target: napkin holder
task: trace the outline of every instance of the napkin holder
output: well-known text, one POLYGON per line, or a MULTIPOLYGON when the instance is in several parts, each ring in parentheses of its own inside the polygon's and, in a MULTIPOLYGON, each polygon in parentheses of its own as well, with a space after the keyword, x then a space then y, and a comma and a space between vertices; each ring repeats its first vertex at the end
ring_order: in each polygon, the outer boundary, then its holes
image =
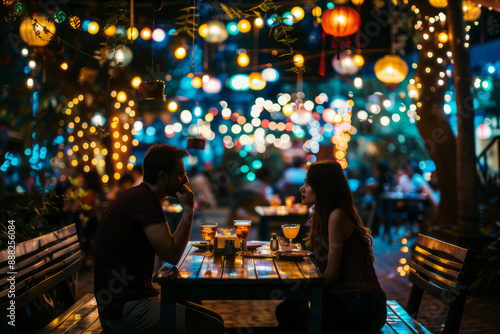
POLYGON ((217 235, 214 240, 214 253, 217 254, 224 254, 225 252, 225 240, 230 239, 234 240, 235 244, 235 250, 240 252, 241 248, 241 243, 239 239, 234 235, 227 235, 229 236, 223 235, 217 235))

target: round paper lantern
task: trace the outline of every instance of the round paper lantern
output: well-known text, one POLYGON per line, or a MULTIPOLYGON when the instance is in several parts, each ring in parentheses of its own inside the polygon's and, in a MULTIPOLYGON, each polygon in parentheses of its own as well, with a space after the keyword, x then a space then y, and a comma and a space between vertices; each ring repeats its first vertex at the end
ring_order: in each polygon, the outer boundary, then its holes
POLYGON ((364 0, 351 0, 351 1, 354 5, 359 6, 363 4, 364 2, 364 0))
POLYGON ((82 25, 80 18, 76 16, 74 16, 70 18, 69 23, 70 27, 76 30, 80 30, 82 25))
POLYGON ((364 64, 364 59, 361 55, 357 54, 358 55, 354 55, 354 60, 355 64, 359 67, 362 67, 364 64))
POLYGON ((396 55, 387 55, 379 59, 375 64, 374 69, 376 77, 381 81, 389 85, 396 85, 405 79, 408 72, 408 67, 403 59, 396 55))
POLYGON ((302 7, 297 6, 292 8, 291 13, 294 17, 296 21, 299 21, 303 19, 305 15, 305 13, 302 7))
POLYGON ((226 26, 221 22, 216 20, 212 20, 212 21, 207 22, 207 28, 206 37, 204 37, 205 40, 210 43, 219 43, 223 42, 227 39, 229 35, 226 29, 226 26))
POLYGON ((334 120, 334 115, 335 117, 336 113, 332 108, 327 108, 323 111, 322 116, 323 120, 327 123, 333 124, 334 120))
POLYGON ((249 85, 250 89, 255 90, 261 90, 266 87, 266 82, 262 77, 262 76, 261 72, 251 72, 249 75, 249 85))
POLYGON ((232 90, 239 91, 245 91, 249 89, 249 76, 245 74, 237 74, 232 76, 229 80, 229 86, 232 90))
POLYGON ((110 26, 104 30, 104 34, 109 37, 114 35, 116 33, 116 29, 117 30, 115 25, 112 25, 110 26))
POLYGON ((352 8, 347 6, 339 6, 332 9, 328 9, 323 13, 321 22, 324 32, 335 37, 345 37, 353 34, 357 32, 360 26, 361 22, 361 18, 358 12, 352 8))
POLYGON ((246 33, 250 31, 251 27, 251 25, 249 21, 245 19, 243 19, 239 21, 237 25, 238 29, 241 33, 246 33))
POLYGON ((124 45, 121 45, 107 51, 108 54, 107 57, 110 66, 128 66, 131 62, 133 58, 133 54, 131 50, 128 46, 124 45))
POLYGON ((36 47, 42 47, 46 45, 50 42, 54 36, 56 29, 54 22, 47 20, 44 14, 40 13, 35 13, 32 18, 28 16, 22 21, 19 29, 21 38, 25 41, 28 45, 36 47))
POLYGON ((192 78, 191 83, 192 87, 198 89, 202 87, 203 83, 202 79, 198 76, 196 76, 192 78))
POLYGON ((359 68, 355 61, 354 56, 355 55, 343 53, 338 56, 334 56, 332 60, 332 66, 336 72, 342 75, 350 75, 354 74, 358 72, 359 68))
POLYGON ((480 124, 477 128, 476 131, 476 135, 482 140, 486 140, 490 138, 492 134, 492 128, 488 125, 484 124, 480 124))
POLYGON ((430 5, 436 8, 444 8, 448 5, 448 1, 446 0, 429 0, 430 5))
POLYGON ((276 82, 279 78, 279 73, 276 69, 272 68, 267 68, 262 71, 262 76, 265 81, 270 82, 276 82))
POLYGON ((219 79, 215 77, 211 77, 206 83, 203 83, 202 88, 206 93, 211 94, 216 94, 220 92, 222 88, 222 84, 220 80, 219 79))
POLYGON ((474 21, 478 19, 481 15, 481 10, 480 6, 472 1, 463 1, 462 5, 464 14, 464 20, 467 21, 474 21))
POLYGON ((295 124, 300 125, 304 125, 308 123, 312 116, 311 112, 305 109, 300 108, 292 113, 290 117, 291 121, 295 124))
POLYGON ((237 60, 238 65, 242 67, 245 67, 249 65, 250 59, 248 55, 244 52, 243 52, 238 55, 237 60))

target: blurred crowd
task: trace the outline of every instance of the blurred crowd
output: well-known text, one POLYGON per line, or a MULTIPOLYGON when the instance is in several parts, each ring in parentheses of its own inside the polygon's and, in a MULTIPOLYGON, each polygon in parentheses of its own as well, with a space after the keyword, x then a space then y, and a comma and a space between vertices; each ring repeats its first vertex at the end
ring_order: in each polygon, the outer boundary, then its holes
MULTIPOLYGON (((306 157, 301 155, 288 155, 265 161, 255 170, 254 178, 245 177, 241 164, 234 165, 222 163, 215 167, 213 162, 199 160, 188 168, 189 184, 196 196, 196 209, 198 213, 215 208, 228 208, 227 222, 235 219, 245 219, 258 220, 259 216, 255 210, 255 206, 278 205, 283 204, 286 198, 293 199, 295 203, 301 203, 299 189, 305 180, 307 169, 306 157)), ((94 170, 89 172, 77 171, 60 175, 45 173, 37 173, 11 169, 2 174, 1 186, 3 194, 25 193, 38 189, 43 193, 48 190, 65 197, 65 202, 58 215, 53 216, 60 220, 59 224, 76 223, 82 243, 82 248, 88 259, 87 264, 92 266, 93 239, 100 219, 111 202, 127 189, 142 183, 142 167, 137 165, 113 183, 102 184, 101 176, 94 170)), ((378 234, 381 223, 384 219, 384 203, 380 199, 385 192, 400 192, 406 194, 418 193, 427 196, 428 204, 426 208, 408 203, 402 204, 395 209, 408 213, 406 229, 411 232, 419 229, 424 215, 430 219, 435 218, 439 201, 438 181, 434 172, 423 175, 416 162, 411 161, 392 170, 387 162, 380 162, 362 174, 358 171, 344 170, 352 190, 357 207, 366 225, 370 227, 374 235, 378 234), (366 203, 370 203, 369 211, 374 213, 365 219, 364 213, 366 203)), ((176 203, 176 198, 169 198, 169 203, 176 203)))

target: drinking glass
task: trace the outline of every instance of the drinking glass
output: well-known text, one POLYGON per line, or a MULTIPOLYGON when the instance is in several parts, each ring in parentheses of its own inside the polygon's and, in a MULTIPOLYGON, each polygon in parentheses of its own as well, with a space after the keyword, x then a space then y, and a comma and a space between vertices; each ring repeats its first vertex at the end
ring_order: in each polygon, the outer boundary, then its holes
POLYGON ((237 237, 240 239, 241 249, 243 249, 235 254, 239 255, 244 255, 248 254, 247 249, 247 242, 246 240, 248 236, 250 229, 252 221, 250 220, 234 220, 233 222, 236 232, 237 237))
POLYGON ((278 207, 282 202, 280 196, 276 194, 275 194, 271 196, 269 200, 270 205, 276 210, 278 207))
POLYGON ((207 242, 207 251, 203 254, 204 256, 209 257, 213 255, 213 252, 210 251, 210 245, 214 239, 216 234, 217 226, 218 228, 218 223, 203 223, 199 226, 201 226, 201 231, 203 239, 207 242))
POLYGON ((292 240, 296 237, 297 237, 300 227, 300 225, 298 224, 282 224, 281 226, 285 237, 289 239, 289 244, 291 249, 293 249, 293 245, 292 240))

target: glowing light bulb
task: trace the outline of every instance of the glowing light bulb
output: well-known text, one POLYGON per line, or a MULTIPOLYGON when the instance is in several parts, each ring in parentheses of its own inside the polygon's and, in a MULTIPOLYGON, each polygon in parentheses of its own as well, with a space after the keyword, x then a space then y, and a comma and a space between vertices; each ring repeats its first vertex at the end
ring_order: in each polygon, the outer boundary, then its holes
POLYGON ((249 56, 245 53, 244 52, 240 54, 237 59, 238 65, 242 67, 245 67, 249 65, 250 60, 249 56))
POLYGON ((293 58, 294 64, 298 66, 302 66, 304 63, 304 59, 303 55, 300 54, 296 54, 293 58))
POLYGON ((187 50, 184 47, 180 47, 176 49, 174 53, 175 58, 180 59, 181 59, 185 58, 187 54, 187 50))

